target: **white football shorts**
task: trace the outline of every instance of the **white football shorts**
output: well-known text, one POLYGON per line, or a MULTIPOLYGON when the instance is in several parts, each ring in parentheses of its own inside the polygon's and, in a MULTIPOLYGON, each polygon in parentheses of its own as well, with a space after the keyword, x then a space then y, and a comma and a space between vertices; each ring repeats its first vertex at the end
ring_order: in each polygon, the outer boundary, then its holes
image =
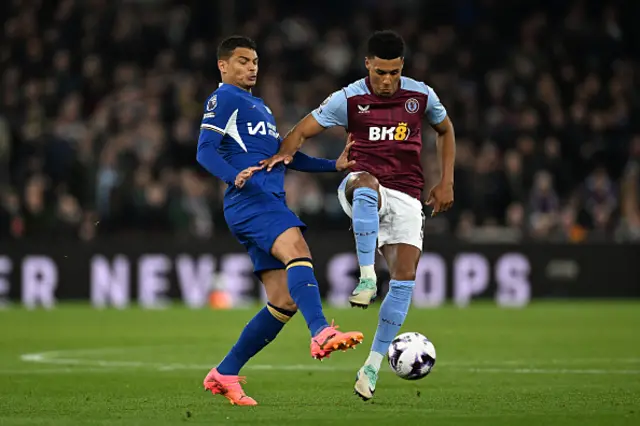
MULTIPOLYGON (((402 243, 414 246, 422 251, 425 216, 423 212, 423 207, 420 201, 402 192, 384 187, 380 184, 379 189, 381 200, 381 206, 379 210, 379 223, 378 244, 379 248, 385 245, 402 243)), ((352 172, 345 177, 338 188, 338 199, 345 213, 352 219, 352 207, 346 198, 345 188, 350 178, 362 172, 352 172)))

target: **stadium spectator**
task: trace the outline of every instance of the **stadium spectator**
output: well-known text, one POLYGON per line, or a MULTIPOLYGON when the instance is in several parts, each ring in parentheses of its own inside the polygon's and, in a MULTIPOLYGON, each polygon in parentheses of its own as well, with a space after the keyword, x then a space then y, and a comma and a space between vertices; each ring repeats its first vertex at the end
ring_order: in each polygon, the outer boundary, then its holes
MULTIPOLYGON (((203 99, 216 87, 219 78, 214 58, 216 42, 228 32, 244 33, 258 40, 261 65, 259 92, 275 114, 281 135, 327 94, 364 74, 362 42, 373 28, 390 27, 403 34, 409 47, 404 73, 433 85, 454 119, 458 141, 455 209, 429 221, 426 232, 450 234, 472 239, 557 239, 575 241, 614 239, 625 241, 640 240, 640 111, 638 53, 640 39, 632 3, 621 7, 617 1, 426 2, 403 1, 392 7, 378 0, 331 1, 300 7, 283 0, 257 0, 245 2, 251 13, 206 1, 184 3, 176 1, 27 0, 5 2, 0 6, 3 36, 0 52, 0 238, 78 238, 86 240, 105 234, 129 232, 163 232, 207 238, 226 231, 221 216, 221 186, 201 172, 194 158, 203 99)), ((288 203, 312 227, 348 227, 335 198, 338 175, 308 175, 292 172, 287 179, 288 203)), ((344 135, 334 130, 304 146, 310 154, 335 158, 344 143, 344 135)), ((438 177, 433 134, 426 135, 424 159, 428 186, 438 177)))

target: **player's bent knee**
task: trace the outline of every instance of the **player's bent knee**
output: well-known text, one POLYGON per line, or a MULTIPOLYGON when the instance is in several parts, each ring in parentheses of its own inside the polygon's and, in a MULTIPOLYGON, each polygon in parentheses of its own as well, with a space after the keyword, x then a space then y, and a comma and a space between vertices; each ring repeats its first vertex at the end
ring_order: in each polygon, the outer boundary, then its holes
MULTIPOLYGON (((297 312, 297 306, 295 309, 291 309, 292 306, 288 305, 283 307, 270 301, 267 304, 267 308, 270 314, 276 319, 281 322, 286 324, 297 312)), ((295 307, 295 304, 292 305, 295 307)))
POLYGON ((416 277, 416 272, 414 268, 400 268, 392 273, 391 274, 391 278, 392 280, 401 281, 415 281, 416 277))
POLYGON ((378 194, 378 203, 380 208, 381 200, 379 188, 380 188, 377 178, 370 174, 366 172, 362 172, 357 175, 353 176, 346 186, 345 190, 345 194, 349 203, 352 203, 355 190, 359 188, 369 188, 375 190, 378 194))
POLYGON ((366 172, 362 172, 355 176, 352 181, 352 185, 353 189, 367 187, 375 190, 379 190, 379 183, 376 177, 366 172))
POLYGON ((297 312, 297 306, 291 297, 289 293, 288 288, 285 287, 283 291, 279 291, 276 293, 269 294, 268 297, 269 303, 274 307, 282 309, 291 312, 297 312))
POLYGON ((290 294, 287 283, 287 272, 283 269, 273 269, 260 272, 260 279, 263 283, 268 301, 273 307, 282 309, 286 311, 295 312, 297 311, 297 307, 290 294))
POLYGON ((285 304, 285 309, 286 309, 292 312, 296 312, 298 311, 298 307, 292 299, 285 304))

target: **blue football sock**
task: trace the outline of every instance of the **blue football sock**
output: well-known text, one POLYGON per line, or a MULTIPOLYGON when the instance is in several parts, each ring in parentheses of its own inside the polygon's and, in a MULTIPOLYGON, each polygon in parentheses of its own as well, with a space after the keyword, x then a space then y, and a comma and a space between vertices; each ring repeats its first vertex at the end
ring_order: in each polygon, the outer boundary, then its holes
POLYGON ((225 375, 237 375, 241 369, 249 360, 252 357, 273 341, 284 326, 295 313, 295 311, 288 311, 268 304, 254 316, 244 328, 238 340, 217 368, 219 373, 225 375))
POLYGON ((389 346, 398 333, 407 315, 411 302, 412 294, 415 283, 414 281, 401 281, 391 280, 389 291, 381 305, 379 313, 379 320, 378 325, 372 346, 372 351, 379 353, 383 355, 387 353, 389 346))
POLYGON ((288 286, 290 294, 306 321, 312 337, 316 335, 323 329, 327 327, 328 323, 324 315, 317 281, 314 274, 312 261, 308 258, 299 258, 289 262, 286 267, 288 280, 288 286))
POLYGON ((376 190, 364 187, 366 188, 356 188, 354 192, 352 205, 353 227, 356 242, 357 256, 360 267, 374 265, 376 244, 379 227, 378 204, 378 194, 376 190))

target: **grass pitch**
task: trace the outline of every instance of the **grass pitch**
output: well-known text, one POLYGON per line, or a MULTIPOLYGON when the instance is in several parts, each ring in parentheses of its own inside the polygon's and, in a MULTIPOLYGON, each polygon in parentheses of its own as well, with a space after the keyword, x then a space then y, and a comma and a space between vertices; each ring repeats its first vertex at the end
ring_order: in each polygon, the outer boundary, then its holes
POLYGON ((401 331, 421 331, 435 343, 438 358, 432 374, 418 382, 403 381, 392 374, 385 362, 374 401, 366 403, 351 394, 355 373, 365 358, 375 330, 378 304, 368 310, 327 310, 329 319, 335 318, 343 330, 359 329, 365 333, 365 343, 354 351, 338 353, 322 363, 309 358, 309 339, 301 314, 288 325, 275 342, 250 362, 243 372, 247 377, 246 391, 261 404, 256 407, 233 407, 222 397, 203 392, 201 382, 207 371, 221 359, 255 310, 215 311, 177 308, 160 311, 114 310, 99 311, 80 306, 64 306, 55 310, 30 312, 19 309, 0 310, 0 425, 255 425, 316 425, 321 424, 412 425, 640 425, 640 303, 598 302, 572 303, 536 303, 523 310, 504 310, 482 304, 465 309, 412 310, 401 331))

